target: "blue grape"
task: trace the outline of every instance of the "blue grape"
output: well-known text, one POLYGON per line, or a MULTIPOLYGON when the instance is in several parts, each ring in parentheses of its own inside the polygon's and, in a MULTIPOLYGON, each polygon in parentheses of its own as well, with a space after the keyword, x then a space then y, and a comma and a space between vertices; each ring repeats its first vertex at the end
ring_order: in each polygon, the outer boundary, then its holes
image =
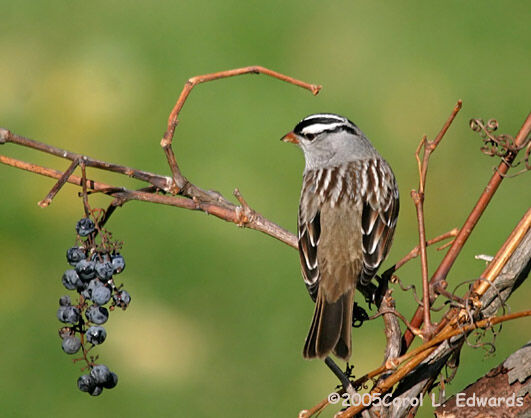
POLYGON ((108 281, 112 276, 114 272, 114 268, 112 263, 108 261, 103 261, 105 262, 96 262, 95 267, 96 273, 99 278, 103 281, 108 281))
POLYGON ((78 388, 83 392, 91 392, 93 391, 96 384, 92 376, 88 375, 83 375, 78 378, 77 383, 78 388))
POLYGON ((82 247, 73 247, 69 249, 68 249, 66 254, 67 262, 73 266, 74 266, 81 260, 86 258, 86 257, 85 253, 82 247))
POLYGON ((118 381, 118 376, 113 372, 111 372, 109 377, 107 381, 103 384, 103 387, 107 389, 111 389, 115 387, 117 385, 118 381))
POLYGON ((87 341, 95 345, 102 344, 105 340, 107 335, 106 331, 103 327, 99 326, 92 326, 87 330, 85 335, 87 339, 87 341))
POLYGON ((78 289, 83 286, 83 284, 79 276, 76 271, 71 269, 72 270, 68 270, 63 274, 62 281, 62 282, 65 288, 69 290, 74 290, 78 289))
POLYGON ((79 235, 83 237, 90 235, 93 231, 94 233, 95 227, 94 223, 91 219, 87 218, 82 218, 77 222, 76 226, 76 230, 79 235))
POLYGON ((95 264, 93 261, 89 261, 85 259, 83 259, 77 263, 75 269, 79 276, 81 280, 85 281, 89 281, 95 277, 96 275, 95 268, 95 264))
POLYGON ((100 286, 93 290, 91 298, 93 302, 99 305, 103 305, 105 304, 110 300, 111 296, 111 290, 108 288, 104 286, 100 286))
POLYGON ((117 274, 121 273, 125 268, 125 260, 123 256, 121 254, 117 253, 111 257, 112 259, 112 264, 114 269, 114 273, 117 274))
POLYGON ((88 393, 92 396, 98 396, 102 393, 103 389, 101 386, 95 386, 93 390, 88 393))
POLYGON ((104 286, 102 282, 98 279, 96 278, 91 280, 88 284, 87 288, 82 292, 80 293, 86 298, 92 300, 92 296, 94 291, 99 287, 100 287, 104 286))
POLYGON ((71 336, 64 338, 62 342, 62 348, 66 354, 74 354, 79 351, 79 350, 81 346, 81 342, 79 338, 74 336, 71 336))
POLYGON ((109 379, 111 377, 111 373, 108 367, 102 364, 93 367, 90 373, 90 375, 94 380, 97 385, 102 385, 106 383, 109 379))
POLYGON ((77 324, 81 318, 80 311, 77 307, 73 306, 60 306, 57 312, 57 316, 60 321, 64 323, 77 324))
POLYGON ((95 305, 92 305, 86 310, 85 315, 88 321, 92 322, 98 325, 100 325, 106 322, 109 316, 108 311, 106 308, 95 305))

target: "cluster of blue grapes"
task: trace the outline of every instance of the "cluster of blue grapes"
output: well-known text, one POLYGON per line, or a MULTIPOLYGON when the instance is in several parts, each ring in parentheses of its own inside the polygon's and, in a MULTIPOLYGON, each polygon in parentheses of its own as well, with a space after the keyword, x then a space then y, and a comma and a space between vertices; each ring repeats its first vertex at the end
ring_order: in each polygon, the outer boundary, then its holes
POLYGON ((62 282, 66 289, 78 292, 78 304, 73 304, 69 295, 60 297, 57 318, 66 325, 59 330, 59 335, 62 340, 62 348, 66 354, 76 354, 81 350, 82 357, 73 361, 86 361, 86 366, 82 369, 90 372, 79 377, 77 384, 80 390, 94 396, 100 395, 104 388, 110 389, 116 386, 119 377, 103 364, 96 364, 97 356, 89 355, 92 349, 106 340, 107 332, 102 325, 108 320, 109 312, 118 307, 125 310, 131 301, 130 293, 115 284, 114 275, 121 273, 125 267, 125 260, 119 252, 122 243, 113 240, 110 232, 98 226, 92 219, 86 217, 78 221, 76 226, 77 236, 75 246, 67 250, 66 257, 68 262, 73 268, 63 273, 62 282))

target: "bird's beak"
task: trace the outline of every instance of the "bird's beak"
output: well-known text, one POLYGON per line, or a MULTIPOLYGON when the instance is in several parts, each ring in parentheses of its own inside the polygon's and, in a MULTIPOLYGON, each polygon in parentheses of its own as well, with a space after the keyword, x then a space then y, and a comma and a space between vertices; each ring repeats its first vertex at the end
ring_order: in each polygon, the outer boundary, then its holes
POLYGON ((299 144, 299 141, 296 135, 292 131, 290 132, 281 138, 281 141, 286 142, 294 143, 295 144, 299 144))

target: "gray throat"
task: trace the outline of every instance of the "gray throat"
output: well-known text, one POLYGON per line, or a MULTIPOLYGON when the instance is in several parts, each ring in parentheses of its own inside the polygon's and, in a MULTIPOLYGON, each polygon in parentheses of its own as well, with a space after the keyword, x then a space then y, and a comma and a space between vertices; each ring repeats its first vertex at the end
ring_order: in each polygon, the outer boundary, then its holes
POLYGON ((381 157, 368 140, 360 131, 360 135, 355 135, 344 132, 339 132, 328 135, 316 142, 309 144, 301 144, 305 158, 305 171, 314 170, 329 167, 338 166, 352 161, 368 159, 381 157))

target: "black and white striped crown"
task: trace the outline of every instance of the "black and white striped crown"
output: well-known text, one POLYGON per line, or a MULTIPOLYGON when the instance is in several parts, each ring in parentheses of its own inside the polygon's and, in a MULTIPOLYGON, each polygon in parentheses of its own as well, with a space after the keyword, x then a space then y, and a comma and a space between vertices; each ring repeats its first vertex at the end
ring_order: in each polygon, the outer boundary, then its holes
POLYGON ((357 126, 353 122, 346 118, 336 114, 328 113, 321 113, 319 114, 313 114, 300 121, 295 127, 293 131, 295 134, 311 138, 325 132, 335 132, 343 130, 353 133, 356 133, 357 126))

